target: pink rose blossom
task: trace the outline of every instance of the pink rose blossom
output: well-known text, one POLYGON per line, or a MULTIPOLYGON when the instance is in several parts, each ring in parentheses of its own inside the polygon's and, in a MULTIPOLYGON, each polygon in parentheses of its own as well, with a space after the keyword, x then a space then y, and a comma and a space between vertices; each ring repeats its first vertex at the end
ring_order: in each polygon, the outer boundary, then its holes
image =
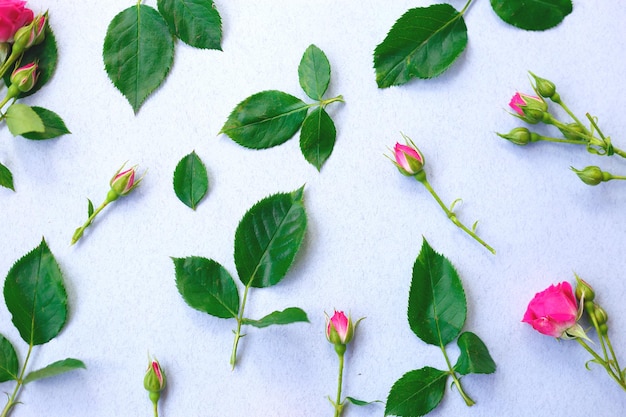
POLYGON ((404 175, 414 175, 418 173, 423 169, 424 163, 424 158, 416 147, 396 143, 394 150, 394 154, 396 165, 404 175))
POLYGON ((354 330, 351 319, 345 315, 342 311, 335 311, 333 316, 329 319, 327 319, 326 330, 326 336, 329 341, 334 344, 340 344, 345 345, 352 339, 354 330))
POLYGON ((32 10, 24 7, 27 2, 20 0, 0 0, 0 43, 8 42, 12 41, 15 33, 18 29, 30 23, 33 19, 34 15, 32 10))
POLYGON ((545 290, 536 294, 529 304, 522 321, 528 323, 536 330, 543 334, 558 338, 566 336, 565 332, 577 326, 578 314, 578 305, 571 286, 568 282, 563 282, 556 285, 552 285, 545 290))

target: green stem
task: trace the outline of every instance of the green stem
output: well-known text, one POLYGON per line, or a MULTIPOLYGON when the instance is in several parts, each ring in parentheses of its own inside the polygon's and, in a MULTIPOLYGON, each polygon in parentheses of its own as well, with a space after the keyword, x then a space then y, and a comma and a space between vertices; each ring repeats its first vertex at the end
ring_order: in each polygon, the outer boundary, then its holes
POLYGON ((537 135, 539 136, 539 140, 544 141, 556 143, 574 144, 581 145, 587 145, 586 141, 577 140, 573 139, 566 139, 551 137, 541 135, 537 135))
POLYGON ((21 387, 22 387, 25 374, 28 362, 32 352, 33 345, 29 343, 29 348, 22 368, 19 376, 17 380, 17 383, 13 392, 9 397, 7 403, 5 407, 0 415, 0 417, 7 417, 11 409, 17 404, 16 399, 21 387))
POLYGON ((460 15, 464 15, 464 14, 469 7, 472 1, 473 0, 468 0, 464 7, 463 8, 459 13, 460 15))
POLYGON ((561 99, 560 96, 556 96, 558 97, 552 98, 553 103, 554 102, 563 108, 563 109, 574 121, 576 123, 581 127, 589 134, 590 134, 589 130, 588 130, 568 107, 561 99))
POLYGON ((424 185, 440 206, 444 211, 449 219, 458 227, 460 228, 473 238, 492 253, 494 255, 496 251, 471 230, 458 220, 454 212, 448 209, 448 208, 442 201, 427 180, 424 171, 419 172, 421 173, 416 174, 415 178, 424 185))
POLYGON ((248 293, 250 286, 249 284, 245 286, 243 297, 242 300, 242 304, 240 309, 239 314, 236 318, 237 322, 237 327, 235 331, 235 337, 234 341, 230 360, 230 364, 233 370, 234 370, 236 364, 237 350, 240 337, 246 336, 241 334, 241 329, 243 321, 243 317, 248 293))
POLYGON ((454 371, 444 346, 440 344, 440 348, 444 356, 447 365, 449 369, 449 374, 452 378, 455 385, 459 391, 460 394, 464 400, 467 406, 473 406, 476 402, 468 396, 463 389, 460 380, 457 376, 455 371, 454 371))
POLYGON ((340 417, 342 412, 343 406, 341 402, 342 384, 343 375, 344 361, 344 353, 339 354, 338 352, 339 361, 338 384, 336 398, 336 400, 334 404, 335 408, 335 412, 334 417, 340 417))
MULTIPOLYGON (((610 144, 610 140, 607 140, 606 138, 593 118, 589 113, 586 113, 586 116, 590 122, 594 129, 598 131, 598 133, 605 144, 607 143, 610 144)), ((624 158, 626 158, 626 152, 620 149, 613 147, 612 148, 614 153, 624 158)))
POLYGON ((592 349, 589 346, 583 339, 577 337, 576 339, 578 343, 594 357, 596 363, 602 366, 607 372, 620 386, 626 392, 626 382, 621 376, 621 372, 619 372, 619 376, 614 372, 609 363, 602 358, 592 349))
POLYGON ((74 234, 71 243, 72 245, 76 243, 82 236, 86 228, 89 227, 97 215, 112 201, 107 198, 89 217, 85 224, 77 229, 74 234))
POLYGON ((156 401, 154 404, 154 417, 158 417, 158 404, 156 401))
POLYGON ((329 104, 335 102, 345 102, 343 97, 344 96, 340 95, 339 96, 324 100, 321 100, 317 103, 315 103, 309 107, 311 107, 317 105, 318 105, 323 108, 327 106, 329 104))

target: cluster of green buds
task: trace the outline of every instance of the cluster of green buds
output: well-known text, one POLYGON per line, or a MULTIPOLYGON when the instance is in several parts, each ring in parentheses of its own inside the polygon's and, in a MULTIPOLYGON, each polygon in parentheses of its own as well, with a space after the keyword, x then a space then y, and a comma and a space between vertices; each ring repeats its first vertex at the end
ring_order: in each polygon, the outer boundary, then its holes
POLYGON ((588 318, 595 328, 599 336, 606 336, 608 331, 608 315, 604 309, 595 301, 595 292, 590 285, 579 277, 576 275, 576 286, 575 293, 576 297, 586 313, 588 318))
MULTIPOLYGON (((552 137, 533 132, 527 127, 516 127, 508 133, 498 135, 514 144, 523 146, 533 142, 542 141, 585 146, 588 152, 597 155, 618 155, 626 158, 626 152, 614 147, 609 136, 604 135, 598 126, 597 120, 587 112, 586 116, 589 122, 589 127, 582 123, 563 101, 554 83, 530 72, 531 77, 535 81, 531 85, 536 95, 531 95, 517 92, 510 101, 509 106, 513 110, 512 115, 531 125, 540 123, 555 126, 563 137, 552 137), (559 120, 550 112, 548 100, 561 107, 572 120, 566 123, 559 120)), ((624 180, 626 177, 605 172, 596 166, 589 166, 580 170, 571 168, 585 184, 593 185, 612 180, 624 180)))

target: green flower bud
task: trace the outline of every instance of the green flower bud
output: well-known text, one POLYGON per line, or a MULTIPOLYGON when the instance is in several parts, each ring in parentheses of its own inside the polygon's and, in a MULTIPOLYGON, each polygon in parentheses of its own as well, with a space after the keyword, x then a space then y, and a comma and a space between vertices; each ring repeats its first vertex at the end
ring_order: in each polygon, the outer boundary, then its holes
POLYGON ((19 68, 15 69, 10 78, 11 84, 15 86, 21 92, 27 92, 31 90, 35 85, 37 81, 38 75, 38 66, 36 62, 31 63, 26 65, 19 68))
POLYGON ((599 326, 604 325, 607 323, 608 319, 608 315, 604 309, 598 305, 596 304, 594 311, 594 315, 597 322, 599 326))
POLYGON ((513 129, 507 134, 496 133, 501 137, 517 145, 523 146, 531 142, 535 142, 540 140, 540 136, 535 133, 524 127, 518 127, 513 129))
POLYGON ((30 24, 22 27, 15 32, 13 48, 15 52, 13 53, 21 52, 41 43, 45 37, 45 31, 47 26, 48 16, 47 11, 46 13, 38 15, 34 18, 30 24))
POLYGON ((545 98, 552 98, 556 93, 556 87, 554 83, 546 79, 537 76, 531 72, 530 73, 534 79, 536 83, 534 87, 535 91, 541 96, 545 98))
POLYGON ((152 402, 155 404, 157 403, 160 397, 160 392, 165 388, 166 382, 166 377, 159 363, 156 359, 150 360, 150 362, 144 378, 144 388, 149 392, 149 396, 152 402))
POLYGON ((568 123, 566 128, 559 128, 559 129, 566 139, 580 141, 586 141, 585 135, 585 131, 583 127, 576 123, 568 123))
POLYGON ((569 168, 575 172, 582 181, 586 184, 594 186, 599 184, 604 181, 609 181, 612 177, 611 173, 603 172, 598 166, 588 166, 582 170, 578 170, 572 167, 569 168))
POLYGON ((582 279, 576 275, 576 286, 575 293, 576 297, 579 301, 584 299, 584 303, 591 301, 595 298, 595 293, 592 287, 582 279))

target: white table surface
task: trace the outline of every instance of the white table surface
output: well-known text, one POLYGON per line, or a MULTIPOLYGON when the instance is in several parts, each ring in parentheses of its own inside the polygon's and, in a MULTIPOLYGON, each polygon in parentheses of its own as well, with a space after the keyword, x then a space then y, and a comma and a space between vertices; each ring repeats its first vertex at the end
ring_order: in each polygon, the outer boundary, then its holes
MULTIPOLYGON (((610 318, 612 341, 626 365, 626 295, 624 249, 626 242, 626 183, 614 182, 594 187, 585 186, 568 168, 597 164, 617 174, 626 174, 626 160, 595 157, 582 149, 541 143, 521 149, 495 136, 520 124, 506 111, 515 90, 530 92, 527 69, 552 80, 576 114, 593 113, 617 147, 626 148, 624 108, 625 3, 574 1, 574 11, 559 27, 545 32, 525 32, 501 22, 486 1, 475 1, 465 16, 470 42, 461 57, 442 77, 382 90, 376 86, 371 54, 395 21, 409 8, 431 4, 423 1, 215 1, 224 23, 223 52, 196 50, 178 41, 171 75, 136 114, 107 78, 102 59, 103 40, 110 19, 135 1, 29 0, 35 12, 48 8, 59 49, 59 66, 50 84, 24 103, 47 107, 63 117, 72 134, 42 143, 13 137, 0 125, 0 160, 14 172, 16 192, 0 188, 0 272, 4 277, 14 262, 45 238, 62 269, 69 295, 70 317, 61 335, 34 351, 33 369, 69 356, 83 360, 89 369, 27 385, 12 416, 151 416, 150 404, 142 385, 148 352, 157 356, 169 376, 160 416, 331 416, 333 411, 325 396, 335 393, 337 359, 324 334, 324 311, 347 310, 356 318, 366 316, 347 352, 344 393, 357 398, 385 400, 392 384, 406 372, 424 366, 445 367, 441 351, 418 340, 407 325, 406 310, 412 267, 424 238, 456 266, 468 297, 467 329, 483 338, 499 368, 494 375, 468 375, 462 382, 477 404, 469 409, 453 389, 431 416, 513 417, 540 416, 617 416, 626 406, 626 395, 597 365, 585 370, 588 355, 576 342, 559 342, 539 334, 520 321, 531 296, 553 283, 574 279, 574 271, 593 285, 610 318), (251 291, 247 312, 254 317, 295 305, 307 311, 311 323, 248 330, 239 347, 239 364, 233 372, 228 364, 235 321, 218 319, 189 308, 176 290, 172 257, 203 256, 219 261, 235 276, 232 239, 239 220, 256 201, 273 193, 292 191, 304 184, 309 224, 304 245, 287 277, 274 288, 251 291), (297 136, 280 147, 259 151, 246 150, 218 132, 234 106, 252 93, 275 88, 305 99, 298 83, 297 66, 306 47, 313 43, 326 52, 332 67, 331 95, 343 94, 347 103, 328 107, 338 129, 335 151, 319 173, 300 154, 297 136), (451 224, 420 183, 400 175, 383 155, 400 137, 400 130, 412 138, 425 154, 430 181, 446 202, 462 197, 457 216, 470 225, 479 218, 479 234, 498 250, 495 257, 451 224), (86 218, 86 197, 98 204, 106 194, 110 177, 125 160, 149 170, 140 188, 106 209, 76 247, 68 245, 73 232, 86 218), (195 213, 177 200, 171 184, 176 162, 193 150, 206 162, 210 191, 195 213)), ((3 303, 0 307, 0 330, 24 356, 25 348, 3 303)), ((383 404, 359 408, 349 405, 343 417, 384 415, 383 404)), ((451 2, 460 10, 464 1, 451 2)))

